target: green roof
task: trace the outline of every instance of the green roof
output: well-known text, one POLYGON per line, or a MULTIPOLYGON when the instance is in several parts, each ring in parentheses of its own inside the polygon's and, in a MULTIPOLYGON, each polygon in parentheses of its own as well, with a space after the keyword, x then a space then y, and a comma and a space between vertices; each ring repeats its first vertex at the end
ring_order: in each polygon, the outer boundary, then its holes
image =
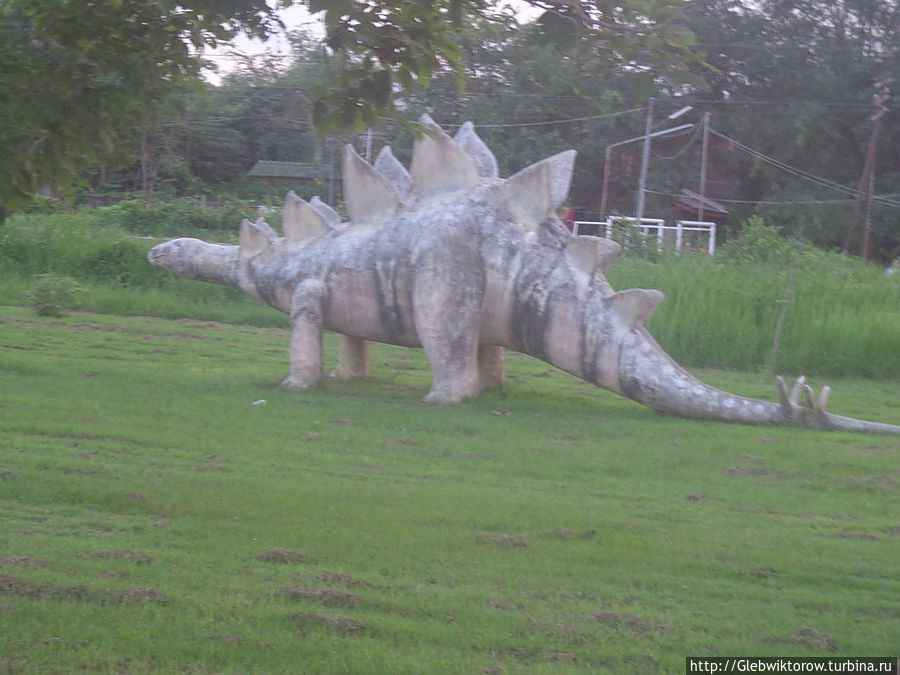
POLYGON ((264 178, 301 179, 313 179, 326 177, 324 168, 319 168, 315 164, 277 161, 257 161, 247 174, 249 177, 264 178))

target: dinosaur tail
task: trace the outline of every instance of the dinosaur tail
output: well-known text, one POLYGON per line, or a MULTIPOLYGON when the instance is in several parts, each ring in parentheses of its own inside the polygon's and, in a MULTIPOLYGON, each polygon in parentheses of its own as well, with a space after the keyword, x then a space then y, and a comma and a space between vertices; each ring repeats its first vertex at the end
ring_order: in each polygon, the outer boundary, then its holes
POLYGON ((831 388, 825 386, 818 397, 802 376, 798 379, 789 393, 782 377, 777 378, 779 402, 771 402, 738 396, 717 389, 698 380, 679 366, 660 348, 645 330, 634 331, 632 338, 621 351, 619 362, 619 380, 622 393, 633 400, 659 411, 691 418, 719 420, 749 424, 775 424, 835 430, 888 434, 900 434, 900 426, 855 419, 825 412, 831 388))

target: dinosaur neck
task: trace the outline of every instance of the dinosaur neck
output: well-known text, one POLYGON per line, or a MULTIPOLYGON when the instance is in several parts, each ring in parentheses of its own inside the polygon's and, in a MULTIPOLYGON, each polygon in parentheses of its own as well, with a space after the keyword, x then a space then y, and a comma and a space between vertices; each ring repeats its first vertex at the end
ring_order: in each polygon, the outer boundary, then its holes
POLYGON ((239 275, 239 255, 236 247, 223 245, 211 245, 197 256, 194 262, 193 267, 197 279, 213 283, 240 288, 239 275))
POLYGON ((239 251, 237 246, 218 244, 212 244, 191 238, 181 238, 168 241, 153 247, 148 254, 148 260, 154 265, 168 270, 182 277, 240 288, 239 277, 239 251))

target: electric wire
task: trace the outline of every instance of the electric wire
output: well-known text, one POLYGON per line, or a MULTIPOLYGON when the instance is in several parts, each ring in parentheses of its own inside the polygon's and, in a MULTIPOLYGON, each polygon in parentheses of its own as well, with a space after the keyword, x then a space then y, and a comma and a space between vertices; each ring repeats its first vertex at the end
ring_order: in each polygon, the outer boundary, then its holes
MULTIPOLYGON (((825 188, 841 192, 850 195, 857 195, 857 189, 841 184, 805 171, 796 167, 789 165, 741 143, 721 133, 710 127, 710 133, 731 143, 736 147, 771 165, 797 177, 801 178, 825 188)), ((878 195, 872 195, 872 199, 880 203, 894 207, 900 207, 900 202, 878 195)))

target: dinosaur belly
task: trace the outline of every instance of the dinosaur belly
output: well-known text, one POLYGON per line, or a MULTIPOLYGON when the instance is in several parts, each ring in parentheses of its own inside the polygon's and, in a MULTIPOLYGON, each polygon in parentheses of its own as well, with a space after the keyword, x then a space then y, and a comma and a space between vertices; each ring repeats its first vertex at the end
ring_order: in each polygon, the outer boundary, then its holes
POLYGON ((416 332, 407 280, 409 276, 396 269, 389 275, 379 274, 377 270, 348 270, 331 275, 328 283, 330 291, 324 314, 324 327, 343 334, 374 341, 404 346, 422 346, 416 332))

